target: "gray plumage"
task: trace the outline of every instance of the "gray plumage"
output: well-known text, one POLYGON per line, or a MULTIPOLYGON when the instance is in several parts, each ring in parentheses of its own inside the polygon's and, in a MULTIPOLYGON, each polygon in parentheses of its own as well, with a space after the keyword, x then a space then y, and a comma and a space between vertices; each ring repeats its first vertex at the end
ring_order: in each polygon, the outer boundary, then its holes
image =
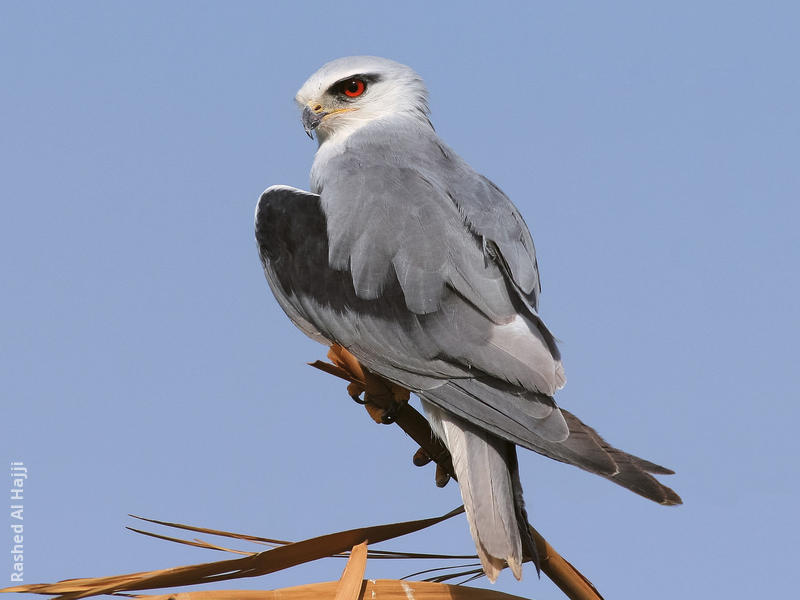
POLYGON ((415 392, 422 399, 433 428, 451 450, 471 529, 484 569, 493 581, 506 562, 519 579, 524 558, 537 559, 526 525, 514 444, 598 474, 662 504, 680 504, 680 498, 648 473, 665 474, 672 471, 615 449, 569 412, 558 408, 552 396, 566 382, 556 341, 538 315, 539 278, 533 242, 520 213, 498 187, 474 171, 438 138, 428 120, 424 86, 411 69, 385 59, 354 57, 331 62, 310 78, 298 94, 307 131, 317 129, 321 144, 312 171, 312 193, 278 185, 264 191, 256 210, 256 238, 268 283, 282 308, 301 330, 322 343, 337 343, 348 349, 369 369, 415 392), (355 99, 342 92, 362 89, 355 99))

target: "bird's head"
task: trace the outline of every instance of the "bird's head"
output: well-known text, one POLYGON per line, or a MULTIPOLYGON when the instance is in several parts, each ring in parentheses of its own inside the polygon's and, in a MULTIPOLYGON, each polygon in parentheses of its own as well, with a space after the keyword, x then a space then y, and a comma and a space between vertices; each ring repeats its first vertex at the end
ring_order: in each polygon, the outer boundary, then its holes
POLYGON ((308 79, 298 92, 295 99, 302 110, 302 123, 307 134, 311 137, 315 130, 320 144, 333 137, 345 138, 362 126, 381 118, 404 115, 427 122, 427 91, 421 78, 409 67, 387 59, 368 56, 357 56, 337 59, 324 65, 308 79))

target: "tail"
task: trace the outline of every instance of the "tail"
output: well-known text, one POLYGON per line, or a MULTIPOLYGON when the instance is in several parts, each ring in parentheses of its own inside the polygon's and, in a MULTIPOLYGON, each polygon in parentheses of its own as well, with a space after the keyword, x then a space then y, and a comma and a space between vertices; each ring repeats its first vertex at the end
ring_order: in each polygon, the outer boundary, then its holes
POLYGON ((435 407, 425 402, 425 408, 434 430, 444 441, 450 452, 455 473, 458 480, 469 526, 483 568, 490 581, 494 582, 503 568, 508 564, 517 580, 522 578, 522 563, 530 557, 538 567, 535 545, 528 528, 514 445, 435 407))

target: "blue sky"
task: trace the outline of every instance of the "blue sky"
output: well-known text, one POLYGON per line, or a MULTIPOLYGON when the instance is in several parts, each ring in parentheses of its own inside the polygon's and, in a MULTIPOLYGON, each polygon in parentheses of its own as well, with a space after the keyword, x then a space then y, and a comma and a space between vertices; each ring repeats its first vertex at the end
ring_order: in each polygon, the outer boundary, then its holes
MULTIPOLYGON (((25 583, 142 570, 223 558, 209 551, 179 547, 126 532, 127 513, 295 540, 345 528, 441 514, 460 503, 456 487, 434 488, 432 470, 412 467, 413 445, 398 431, 373 425, 336 380, 305 365, 325 352, 292 327, 267 290, 255 250, 251 220, 260 191, 277 182, 306 188, 315 146, 303 133, 292 98, 307 76, 329 59, 352 54, 377 54, 410 64, 427 80, 436 130, 464 158, 503 188, 520 208, 535 237, 543 281, 542 314, 561 342, 569 383, 557 399, 617 446, 677 470, 668 481, 685 499, 685 506, 665 509, 595 477, 523 450, 520 464, 532 523, 610 598, 769 597, 787 593, 800 539, 795 507, 798 494, 798 258, 800 99, 797 28, 800 12, 794 3, 514 3, 236 2, 38 3, 4 1, 0 6, 0 159, 3 187, 0 226, 0 400, 3 416, 0 456, 30 468, 25 501, 25 583)), ((472 552, 465 521, 459 519, 382 547, 447 552, 472 552)), ((264 578, 218 586, 272 588, 339 577, 343 563, 333 559, 264 578)), ((529 569, 521 585, 504 573, 495 589, 543 600, 563 596, 529 569)), ((417 567, 370 562, 368 577, 398 577, 417 567)))

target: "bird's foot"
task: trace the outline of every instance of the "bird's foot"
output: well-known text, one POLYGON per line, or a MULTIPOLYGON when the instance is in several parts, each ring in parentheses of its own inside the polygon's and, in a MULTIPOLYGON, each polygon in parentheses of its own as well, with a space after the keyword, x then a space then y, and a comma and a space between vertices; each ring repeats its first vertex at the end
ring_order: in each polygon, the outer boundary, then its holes
POLYGON ((395 422, 398 413, 402 405, 395 403, 388 407, 379 409, 380 415, 379 417, 382 424, 391 424, 395 422))
POLYGON ((428 464, 433 460, 436 460, 435 483, 440 488, 445 487, 451 478, 447 470, 443 465, 450 459, 449 455, 446 450, 436 457, 431 457, 423 448, 419 448, 413 457, 412 461, 415 466, 424 466, 428 464))
POLYGON ((379 399, 368 393, 364 393, 362 398, 363 389, 358 391, 354 391, 348 390, 353 401, 364 406, 375 422, 381 424, 391 424, 395 422, 398 414, 405 403, 396 401, 383 395, 379 399))

